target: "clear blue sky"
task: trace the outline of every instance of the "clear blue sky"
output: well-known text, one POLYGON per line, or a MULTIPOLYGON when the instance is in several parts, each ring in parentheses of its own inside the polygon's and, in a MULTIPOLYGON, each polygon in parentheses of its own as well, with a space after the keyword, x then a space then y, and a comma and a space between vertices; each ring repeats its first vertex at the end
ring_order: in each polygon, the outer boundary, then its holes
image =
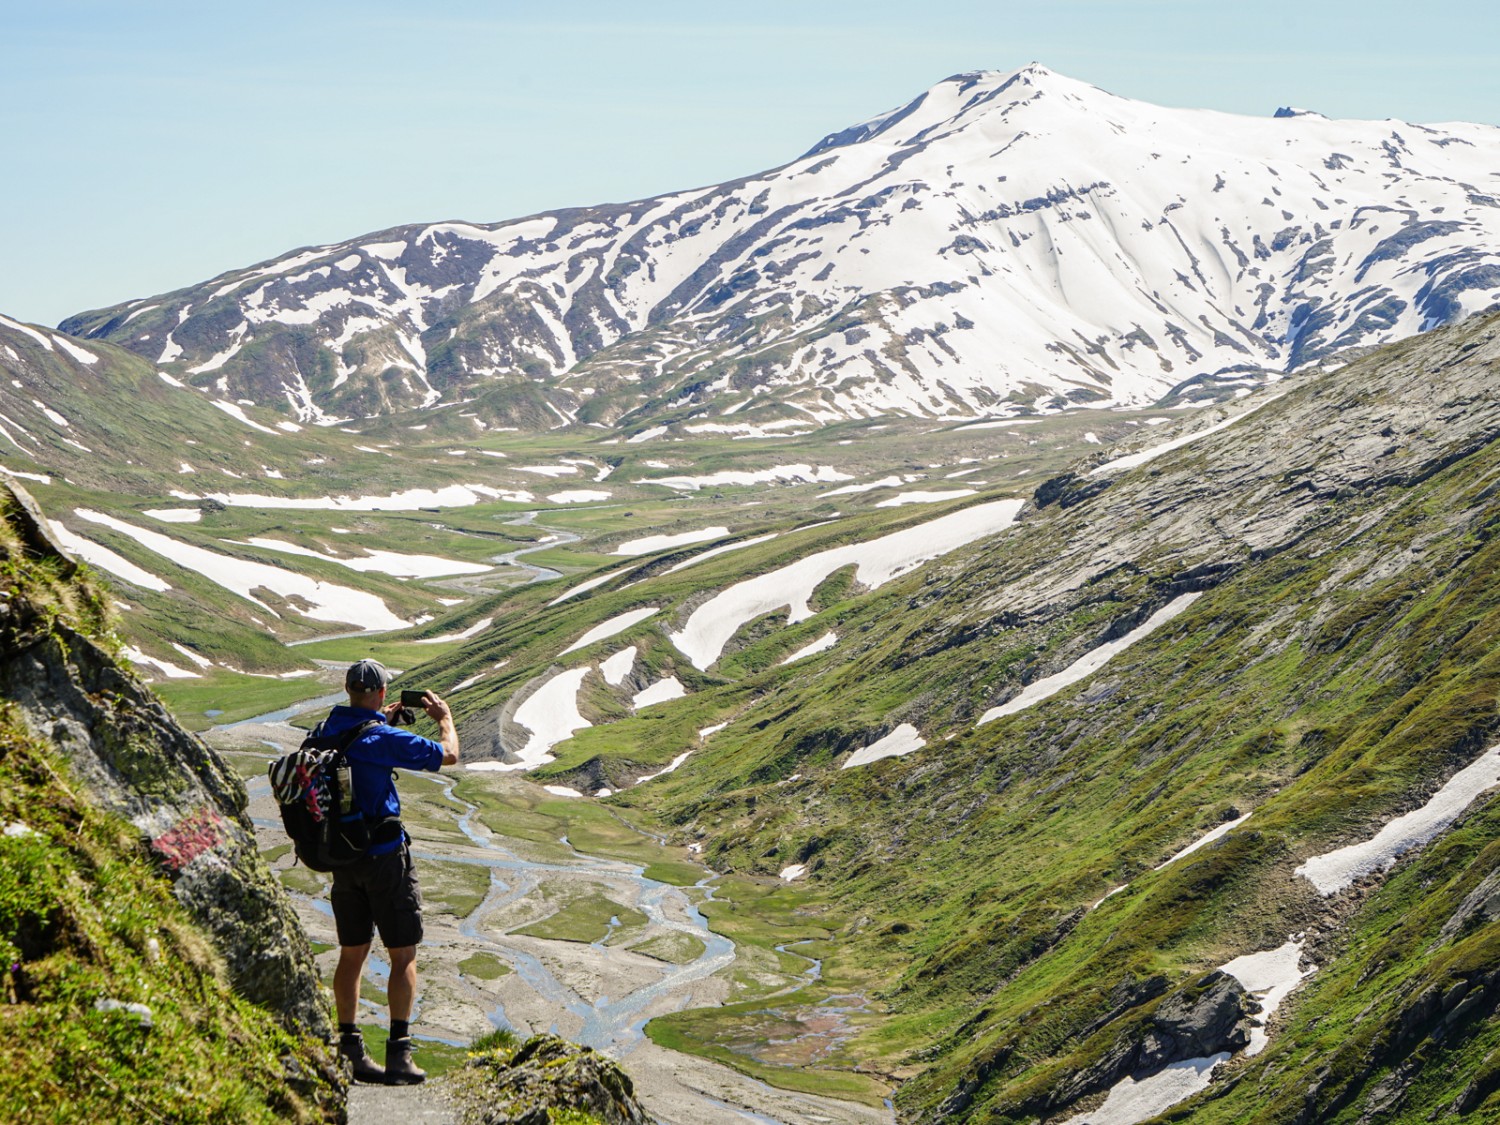
POLYGON ((755 4, 566 0, 545 16, 536 0, 259 0, 253 5, 171 0, 0 0, 0 313, 50 324, 71 313, 176 288, 302 245, 329 242, 404 223, 456 218, 490 222, 563 206, 631 199, 731 178, 787 162, 824 135, 904 102, 946 75, 970 69, 1012 70, 1033 60, 1126 97, 1260 115, 1288 103, 1340 117, 1500 123, 1500 5, 1493 0, 1450 0, 1425 6, 1376 0, 1265 0, 1249 5, 1216 0, 759 0, 755 4))

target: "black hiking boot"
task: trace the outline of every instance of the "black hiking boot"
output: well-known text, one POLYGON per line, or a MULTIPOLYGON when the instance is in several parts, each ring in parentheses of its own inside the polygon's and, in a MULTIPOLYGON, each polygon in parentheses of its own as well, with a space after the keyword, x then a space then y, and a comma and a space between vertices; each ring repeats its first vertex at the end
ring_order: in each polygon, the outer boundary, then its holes
POLYGON ((371 1058, 366 1051, 362 1033, 341 1034, 338 1051, 341 1056, 349 1061, 352 1067, 353 1078, 356 1082, 377 1083, 385 1084, 387 1080, 385 1069, 371 1058))
POLYGON ((388 1039, 386 1048, 385 1082, 390 1085, 405 1085, 422 1083, 426 1077, 426 1072, 415 1065, 412 1059, 412 1041, 410 1037, 388 1039))

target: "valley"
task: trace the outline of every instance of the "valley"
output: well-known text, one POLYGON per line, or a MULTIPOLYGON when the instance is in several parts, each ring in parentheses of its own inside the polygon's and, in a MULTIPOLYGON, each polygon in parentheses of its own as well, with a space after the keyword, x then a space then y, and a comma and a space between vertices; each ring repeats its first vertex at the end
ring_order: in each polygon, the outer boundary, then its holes
MULTIPOLYGON (((5 518, 1 734, 29 761, 49 739, 122 825, 220 943, 240 895, 278 958, 269 986, 243 947, 195 967, 297 1000, 299 1107, 344 1095, 314 1073, 326 1018, 315 998, 335 959, 325 879, 292 862, 263 771, 341 694, 342 669, 367 655, 451 702, 464 750, 457 770, 400 781, 428 904, 416 1031, 433 1071, 459 1068, 466 1044, 495 1029, 563 1035, 620 1060, 665 1125, 1400 1123, 1500 1117, 1500 406, 1493 128, 1333 121, 1298 110, 1262 120, 1143 106, 1035 67, 958 76, 768 172, 699 190, 494 224, 419 224, 298 251, 173 292, 33 327, 0 315, 0 498, 5 518)), ((371 1018, 384 1003, 386 966, 372 960, 362 987, 371 1018)), ((2 847, 53 860, 20 819, 2 847)))

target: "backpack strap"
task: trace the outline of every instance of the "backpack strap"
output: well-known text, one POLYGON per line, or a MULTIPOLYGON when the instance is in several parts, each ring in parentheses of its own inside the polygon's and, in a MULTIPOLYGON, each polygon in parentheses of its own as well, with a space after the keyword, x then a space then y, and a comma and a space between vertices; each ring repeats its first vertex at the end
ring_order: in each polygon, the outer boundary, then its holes
POLYGON ((343 765, 350 747, 357 741, 376 727, 385 725, 384 720, 370 719, 336 737, 335 749, 336 753, 330 764, 334 769, 343 765))

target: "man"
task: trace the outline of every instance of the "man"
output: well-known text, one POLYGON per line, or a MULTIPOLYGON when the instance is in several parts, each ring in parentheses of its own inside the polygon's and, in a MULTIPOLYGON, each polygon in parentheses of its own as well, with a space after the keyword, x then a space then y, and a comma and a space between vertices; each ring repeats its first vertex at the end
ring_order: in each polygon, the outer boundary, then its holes
POLYGON ((425 1080, 425 1072, 413 1063, 409 1023, 417 981, 415 954, 423 935, 420 891, 409 851, 409 839, 399 822, 400 805, 392 770, 398 768, 433 771, 459 762, 459 742, 448 705, 432 692, 424 693, 424 710, 439 725, 440 743, 390 725, 401 704, 385 704, 389 674, 379 662, 367 659, 353 664, 345 675, 350 704, 335 706, 317 733, 336 736, 373 720, 380 722, 350 744, 347 755, 356 803, 375 830, 367 854, 350 866, 334 870, 330 899, 341 953, 334 976, 334 992, 341 1035, 339 1052, 352 1063, 355 1081, 410 1085, 425 1080), (391 1024, 384 1068, 368 1056, 356 1020, 361 976, 376 928, 391 961, 388 994, 391 1024))

